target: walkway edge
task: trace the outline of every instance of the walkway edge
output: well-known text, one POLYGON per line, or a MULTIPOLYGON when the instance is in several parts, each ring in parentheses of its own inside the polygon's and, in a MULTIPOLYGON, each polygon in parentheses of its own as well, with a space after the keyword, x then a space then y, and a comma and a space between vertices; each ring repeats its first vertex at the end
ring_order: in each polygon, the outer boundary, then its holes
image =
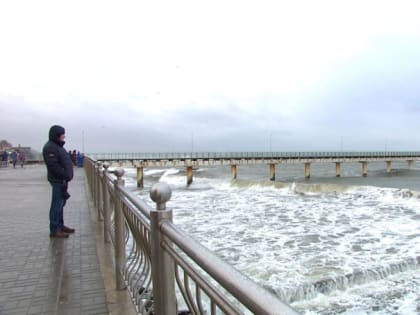
POLYGON ((136 315, 138 314, 132 301, 128 290, 120 291, 116 290, 114 255, 114 251, 111 243, 107 244, 104 241, 103 236, 104 234, 103 229, 103 225, 97 221, 97 213, 88 190, 87 181, 85 181, 85 191, 87 198, 92 227, 94 232, 97 246, 97 253, 101 272, 104 284, 106 294, 107 306, 110 315, 136 315))

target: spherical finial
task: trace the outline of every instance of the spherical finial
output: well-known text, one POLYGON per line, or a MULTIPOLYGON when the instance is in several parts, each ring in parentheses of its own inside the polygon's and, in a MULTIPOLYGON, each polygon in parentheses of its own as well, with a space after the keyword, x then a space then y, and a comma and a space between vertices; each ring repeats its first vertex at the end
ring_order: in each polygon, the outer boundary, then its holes
POLYGON ((102 166, 102 162, 101 161, 97 161, 96 163, 98 167, 101 167, 102 166))
POLYGON ((114 170, 114 174, 118 177, 116 178, 121 178, 124 174, 125 172, 123 168, 117 168, 114 170))
POLYGON ((161 182, 154 184, 150 191, 150 195, 151 199, 159 205, 159 204, 163 204, 170 200, 172 192, 170 187, 167 183, 161 182))
POLYGON ((104 162, 103 165, 102 165, 105 170, 107 170, 110 166, 111 164, 108 162, 104 162))

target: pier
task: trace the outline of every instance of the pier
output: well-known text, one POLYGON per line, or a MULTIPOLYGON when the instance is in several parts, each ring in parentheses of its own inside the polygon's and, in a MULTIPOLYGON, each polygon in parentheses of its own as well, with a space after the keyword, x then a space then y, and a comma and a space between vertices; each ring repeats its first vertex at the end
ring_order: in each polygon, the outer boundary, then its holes
POLYGON ((306 179, 311 177, 311 165, 314 163, 330 163, 335 166, 335 171, 336 177, 341 177, 341 168, 343 163, 360 163, 361 167, 361 175, 365 177, 368 176, 368 162, 384 162, 384 168, 389 174, 392 170, 392 163, 397 162, 406 161, 408 169, 411 169, 414 162, 420 160, 420 152, 212 152, 201 152, 196 153, 106 153, 92 154, 91 156, 100 161, 109 161, 115 163, 120 167, 128 163, 133 167, 137 167, 137 187, 143 188, 144 167, 186 167, 186 182, 189 186, 193 181, 193 169, 204 166, 230 166, 232 179, 238 179, 238 166, 249 165, 268 165, 268 175, 270 180, 274 181, 276 178, 276 170, 283 164, 303 164, 303 175, 306 179))

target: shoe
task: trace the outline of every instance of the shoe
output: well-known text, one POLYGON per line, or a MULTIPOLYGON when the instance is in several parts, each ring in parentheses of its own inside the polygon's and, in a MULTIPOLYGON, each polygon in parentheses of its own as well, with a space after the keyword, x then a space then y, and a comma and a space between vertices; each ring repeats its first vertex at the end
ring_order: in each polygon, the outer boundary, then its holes
POLYGON ((62 231, 58 231, 54 233, 51 233, 50 236, 52 238, 68 238, 69 236, 70 235, 62 231))
POLYGON ((66 233, 69 233, 70 234, 75 232, 75 229, 65 226, 63 226, 62 231, 66 233))

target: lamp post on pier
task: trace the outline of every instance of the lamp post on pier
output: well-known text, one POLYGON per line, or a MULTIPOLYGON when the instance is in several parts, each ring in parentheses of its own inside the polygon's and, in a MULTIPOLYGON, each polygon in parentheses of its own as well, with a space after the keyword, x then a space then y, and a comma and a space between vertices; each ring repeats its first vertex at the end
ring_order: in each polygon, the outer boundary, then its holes
POLYGON ((277 133, 279 133, 279 131, 271 131, 269 135, 269 152, 272 152, 273 150, 272 144, 273 140, 273 135, 277 133))
POLYGON ((194 132, 191 132, 191 152, 193 155, 194 151, 194 132))
POLYGON ((85 143, 84 134, 85 134, 83 129, 82 131, 82 153, 85 153, 85 143))
POLYGON ((269 135, 269 151, 272 152, 272 145, 273 135, 277 132, 275 131, 271 131, 269 135))
POLYGON ((273 132, 270 132, 269 139, 269 151, 272 152, 272 140, 273 132))

